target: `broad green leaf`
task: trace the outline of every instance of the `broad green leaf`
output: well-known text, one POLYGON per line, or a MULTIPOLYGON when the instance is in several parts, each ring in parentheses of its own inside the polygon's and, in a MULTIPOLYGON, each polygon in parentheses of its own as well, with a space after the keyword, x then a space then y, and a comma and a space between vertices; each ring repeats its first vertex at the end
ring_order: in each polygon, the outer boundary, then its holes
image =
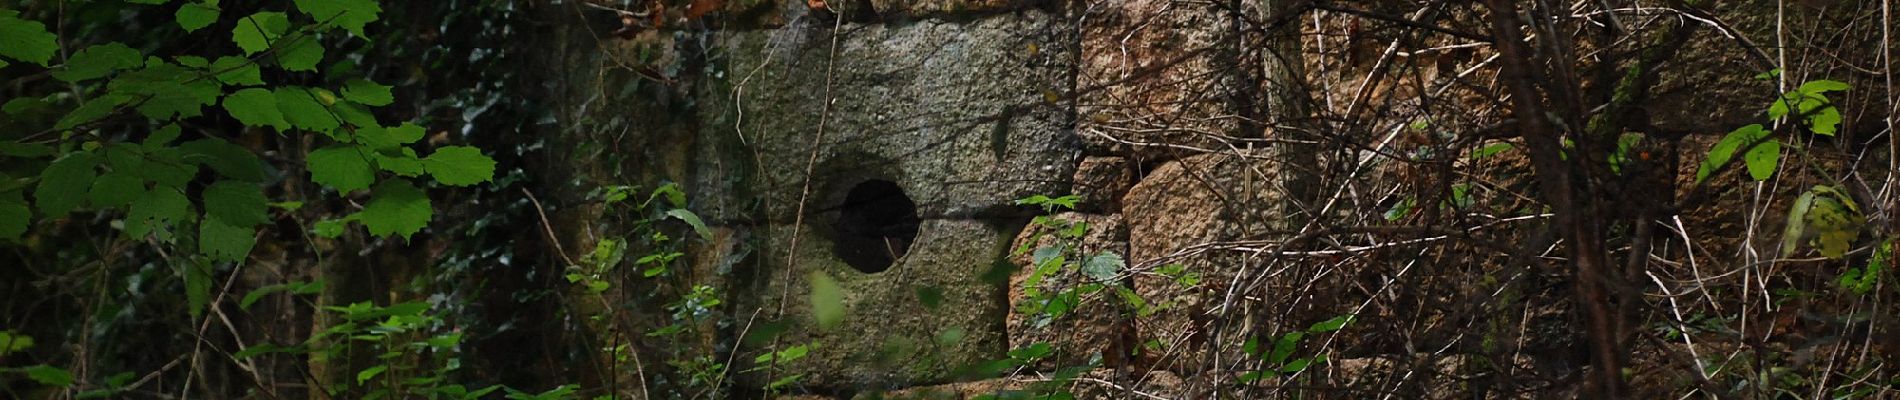
POLYGON ((439 183, 452 186, 467 186, 491 180, 496 164, 494 160, 482 154, 480 149, 467 146, 447 146, 437 150, 423 161, 427 170, 439 183))
POLYGON ((1087 259, 1081 267, 1083 273, 1098 282, 1113 282, 1119 275, 1125 263, 1122 257, 1112 252, 1104 251, 1087 259))
POLYGON ((356 146, 330 146, 311 152, 306 159, 312 181, 335 188, 340 192, 345 193, 369 187, 375 181, 375 172, 365 154, 356 146))
POLYGON ((322 61, 324 54, 324 48, 315 38, 308 35, 300 35, 282 40, 278 43, 279 50, 276 56, 280 67, 287 71, 316 71, 317 64, 322 61))
POLYGON ((1732 159, 1735 153, 1743 147, 1766 137, 1768 133, 1761 124, 1753 124, 1736 129, 1729 133, 1709 150, 1707 157, 1698 169, 1696 182, 1702 182, 1718 168, 1722 167, 1732 159))
POLYGON ((141 238, 152 232, 153 228, 188 220, 193 216, 190 202, 183 194, 172 188, 156 188, 147 192, 133 203, 125 219, 125 231, 132 237, 141 238))
POLYGON ((236 227, 249 228, 269 222, 268 201, 260 188, 256 184, 231 180, 220 180, 203 190, 203 204, 207 214, 225 223, 236 227))
POLYGON ((175 124, 169 124, 153 131, 141 144, 149 151, 169 147, 171 142, 181 136, 182 128, 175 124))
POLYGON ((412 123, 405 123, 395 127, 383 127, 372 124, 360 127, 356 130, 355 140, 374 149, 382 150, 416 142, 424 135, 424 129, 412 123))
POLYGON ((106 145, 95 152, 107 159, 106 165, 117 171, 134 172, 142 168, 146 161, 144 147, 127 142, 114 142, 106 145))
POLYGON ((843 291, 834 279, 821 271, 813 271, 807 276, 811 286, 810 299, 814 319, 820 328, 828 329, 838 326, 843 320, 846 314, 843 291))
POLYGON ((0 141, 0 156, 6 157, 29 158, 37 158, 48 157, 54 155, 53 147, 42 144, 24 143, 9 141, 0 141))
POLYGON ((347 220, 329 219, 320 221, 313 225, 313 233, 321 237, 329 239, 333 239, 341 236, 347 224, 347 220))
POLYGON ((386 154, 391 151, 377 151, 372 155, 378 168, 406 177, 416 177, 422 175, 425 171, 425 164, 423 160, 417 157, 413 149, 405 147, 396 154, 386 154))
POLYGON ((131 101, 133 97, 117 94, 106 94, 88 100, 63 117, 53 127, 60 130, 70 129, 78 126, 96 121, 108 115, 121 106, 131 101))
POLYGON ((260 88, 246 88, 225 96, 222 103, 224 108, 236 119, 246 125, 260 127, 272 127, 281 132, 290 128, 277 104, 277 96, 271 91, 260 88))
POLYGON ((207 138, 184 143, 179 146, 184 161, 195 164, 208 166, 219 174, 228 178, 254 182, 262 182, 268 178, 262 160, 257 157, 256 153, 242 147, 217 138, 207 138))
POLYGON ((135 171, 120 171, 116 170, 99 176, 89 191, 88 197, 93 206, 104 208, 125 206, 130 204, 144 194, 146 190, 143 179, 138 176, 135 171))
POLYGON ((372 81, 361 79, 352 79, 346 83, 342 90, 342 95, 345 99, 370 106, 385 106, 395 102, 390 87, 378 84, 372 81))
POLYGON ((51 75, 57 79, 69 82, 75 82, 99 78, 119 70, 137 68, 143 65, 143 55, 136 50, 117 42, 109 42, 104 44, 91 46, 72 55, 60 70, 53 71, 51 75))
POLYGON ((1848 90, 1851 86, 1844 82, 1824 79, 1806 82, 1797 89, 1798 92, 1809 94, 1822 94, 1827 92, 1848 90))
POLYGON ((1778 141, 1770 140, 1759 144, 1744 154, 1744 159, 1748 171, 1753 179, 1757 181, 1765 180, 1772 176, 1780 160, 1780 145, 1778 141))
POLYGON ((275 91, 278 106, 286 121, 291 125, 295 127, 323 133, 344 142, 348 142, 347 138, 332 134, 341 124, 337 117, 331 113, 329 109, 319 102, 316 92, 304 87, 278 87, 275 91))
POLYGON ((173 59, 177 64, 192 68, 201 69, 209 67, 210 62, 207 58, 196 56, 185 55, 181 56, 174 56, 173 59))
POLYGON ((709 241, 713 239, 712 233, 706 225, 697 215, 686 209, 673 209, 666 212, 667 217, 678 219, 686 223, 703 239, 709 241))
POLYGON ((261 75, 261 71, 257 64, 251 60, 244 57, 226 56, 219 58, 210 64, 208 68, 212 73, 216 74, 216 78, 227 85, 264 85, 261 75))
POLYGON ((59 388, 64 388, 71 385, 74 378, 70 372, 64 369, 42 364, 26 367, 21 369, 27 376, 30 379, 42 385, 59 388))
POLYGON ((1782 235, 1782 241, 1779 254, 1782 259, 1791 255, 1803 238, 1807 219, 1806 215, 1812 207, 1817 194, 1812 190, 1799 195, 1790 208, 1786 226, 1782 235))
POLYGON ((1837 134, 1838 125, 1842 120, 1842 116, 1837 108, 1833 106, 1828 106, 1821 109, 1810 116, 1808 120, 1808 124, 1810 128, 1814 133, 1827 136, 1833 136, 1837 134))
POLYGON ((372 192, 372 197, 362 210, 352 216, 366 227, 370 234, 380 237, 399 235, 407 239, 426 226, 433 216, 433 209, 425 193, 406 180, 400 179, 389 179, 377 185, 372 192))
MULTIPOLYGON (((181 188, 196 175, 199 169, 196 164, 202 164, 211 159, 207 156, 193 153, 190 157, 193 161, 188 162, 186 152, 200 149, 173 147, 158 147, 147 152, 148 161, 138 171, 146 180, 157 184, 161 187, 181 188)), ((242 157, 247 157, 255 163, 256 155, 247 153, 242 157)), ((195 145, 191 141, 184 145, 195 145)), ((261 168, 257 173, 262 176, 261 168)), ((230 172, 225 176, 232 176, 230 172)))
POLYGON ((223 94, 222 85, 214 80, 199 78, 200 74, 206 73, 201 68, 189 67, 166 62, 154 57, 148 59, 143 68, 125 72, 110 82, 110 90, 115 93, 135 96, 143 101, 138 103, 136 108, 142 115, 155 120, 166 120, 175 117, 194 117, 202 115, 202 108, 216 103, 219 96, 223 94))
POLYGON ((45 25, 39 22, 21 19, 17 11, 7 10, 0 10, 0 56, 5 56, 21 61, 47 66, 58 48, 57 36, 47 31, 45 25))
POLYGON ((275 41, 283 35, 290 27, 289 20, 285 14, 280 12, 260 12, 240 19, 232 32, 232 39, 247 56, 269 49, 275 41))
POLYGON ((1863 221, 1860 215, 1832 196, 1817 196, 1805 218, 1807 229, 1814 235, 1813 244, 1820 254, 1831 259, 1838 259, 1844 256, 1858 238, 1863 221))
POLYGON ((43 170, 35 194, 36 203, 41 213, 50 218, 62 217, 80 205, 85 198, 97 175, 95 169, 102 161, 90 152, 74 152, 60 158, 43 170))
POLYGON ((32 337, 9 330, 5 331, 0 331, 0 357, 32 348, 35 344, 32 337))
POLYGON ((193 32, 215 23, 221 13, 216 0, 206 0, 195 2, 189 2, 179 8, 174 17, 178 24, 187 32, 193 32))
POLYGON ((1334 317, 1326 321, 1319 322, 1309 327, 1308 332, 1317 333, 1333 332, 1343 328, 1353 320, 1354 316, 1349 314, 1334 317))
POLYGON ((298 9, 311 16, 314 20, 340 27, 359 37, 364 36, 363 27, 369 23, 377 20, 382 10, 375 0, 295 0, 298 9))
POLYGON ((198 318, 210 301, 213 282, 213 272, 208 262, 200 258, 193 257, 183 262, 183 269, 181 273, 185 288, 188 304, 188 313, 194 319, 198 318))
POLYGON ((1514 145, 1508 142, 1500 142, 1487 145, 1473 151, 1469 158, 1476 160, 1485 158, 1513 149, 1514 145))
MULTIPOLYGON (((17 241, 27 232, 31 222, 32 212, 24 200, 20 192, 16 191, 0 192, 0 241, 17 241)), ((0 357, 4 357, 7 352, 4 348, 0 347, 0 357)), ((5 346, 4 340, 0 340, 0 346, 5 346)))
POLYGON ((1290 332, 1282 336, 1277 340, 1271 353, 1268 357, 1266 361, 1272 364, 1278 364, 1282 363, 1291 356, 1299 343, 1304 337, 1306 332, 1290 332))
POLYGON ((215 215, 208 212, 206 217, 200 224, 199 248, 200 253, 216 261, 240 262, 245 260, 255 243, 255 229, 225 222, 215 215))

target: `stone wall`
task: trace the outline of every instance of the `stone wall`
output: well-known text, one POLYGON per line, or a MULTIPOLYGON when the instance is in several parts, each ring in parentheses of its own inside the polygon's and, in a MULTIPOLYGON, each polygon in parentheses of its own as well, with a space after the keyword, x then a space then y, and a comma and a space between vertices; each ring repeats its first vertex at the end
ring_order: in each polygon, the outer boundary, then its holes
MULTIPOLYGON (((1320 165, 1287 165, 1282 150, 1295 131, 1351 131, 1383 136, 1379 151, 1413 152, 1436 139, 1399 135, 1420 120, 1468 123, 1418 100, 1419 95, 1448 89, 1459 107, 1496 114, 1495 95, 1469 84, 1496 76, 1490 53, 1455 37, 1361 33, 1353 15, 1327 12, 1295 24, 1307 82, 1271 82, 1254 47, 1263 37, 1235 27, 1236 14, 1221 5, 1180 0, 1126 0, 1083 2, 875 0, 833 3, 814 13, 805 1, 724 3, 732 17, 685 32, 648 31, 629 41, 611 40, 573 50, 618 78, 582 78, 579 86, 628 84, 630 75, 657 74, 668 89, 585 113, 663 112, 690 116, 630 125, 653 156, 639 162, 651 178, 683 182, 695 208, 721 235, 692 256, 709 280, 732 294, 736 325, 723 334, 736 339, 757 321, 783 320, 787 329, 777 343, 818 345, 808 358, 778 374, 802 374, 801 387, 828 394, 969 381, 960 371, 1037 342, 1056 343, 1064 352, 1038 369, 1100 360, 1103 369, 1192 373, 1231 366, 1246 336, 1207 336, 1218 325, 1207 316, 1248 309, 1247 328, 1277 333, 1355 309, 1346 300, 1307 297, 1317 288, 1431 304, 1442 302, 1373 290, 1396 266, 1314 274, 1309 280, 1264 283, 1290 293, 1286 299, 1256 299, 1233 294, 1294 267, 1270 271, 1242 245, 1278 243, 1301 229, 1288 215, 1288 177, 1320 165), (1059 217, 1097 228, 1081 242, 1084 250, 1114 252, 1127 260, 1120 284, 1162 310, 1146 316, 1108 302, 1045 325, 1021 316, 1024 274, 1035 209, 1014 204, 1031 195, 1079 194, 1078 209, 1059 217), (808 298, 819 275, 843 288, 846 317, 838 327, 816 327, 808 298), (1288 89, 1314 95, 1315 115, 1268 117, 1260 93, 1288 89), (1177 263, 1203 283, 1189 286, 1156 270, 1177 263), (1374 118, 1373 127, 1306 119, 1321 115, 1374 118), (640 71, 658 59, 688 66, 684 71, 640 71)), ((1736 80, 1734 71, 1755 64, 1720 32, 1702 31, 1648 108, 1672 130, 1701 131, 1745 119, 1762 103, 1760 82, 1736 80), (1697 84, 1729 88, 1719 96, 1692 95, 1697 84)), ((1357 166, 1351 176, 1410 183, 1419 170, 1343 157, 1372 151, 1329 149, 1328 160, 1357 166)), ((1411 357, 1421 344, 1408 337, 1355 340, 1359 357, 1411 357)), ((1357 311, 1408 321, 1453 321, 1450 311, 1383 305, 1357 311)), ((1446 292, 1480 292, 1490 272, 1456 269, 1446 292)), ((1391 210, 1391 204, 1341 204, 1303 212, 1333 216, 1391 210)), ((1741 18, 1736 28, 1759 37, 1772 26, 1760 18, 1741 18)), ((1415 15, 1453 26, 1476 23, 1458 15, 1415 15)), ((1716 11, 1758 17, 1759 1, 1716 11)), ((1255 22, 1270 15, 1248 7, 1242 14, 1255 22)), ((1343 185, 1335 193, 1390 189, 1343 185)), ((762 376, 747 375, 742 385, 763 386, 762 376)), ((1364 358, 1351 365, 1392 365, 1364 358)), ((741 349, 741 365, 758 349, 741 349)))

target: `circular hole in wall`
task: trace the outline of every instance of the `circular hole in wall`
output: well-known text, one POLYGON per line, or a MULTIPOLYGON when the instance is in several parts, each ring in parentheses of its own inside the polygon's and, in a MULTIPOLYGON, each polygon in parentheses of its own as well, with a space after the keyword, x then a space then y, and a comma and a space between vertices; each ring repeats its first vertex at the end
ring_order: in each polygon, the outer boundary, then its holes
POLYGON ((917 235, 920 220, 916 211, 916 205, 895 182, 874 179, 865 181, 851 187, 844 197, 844 202, 838 207, 839 213, 834 225, 837 234, 834 240, 833 254, 854 268, 864 273, 876 273, 888 270, 895 261, 906 253, 917 235))

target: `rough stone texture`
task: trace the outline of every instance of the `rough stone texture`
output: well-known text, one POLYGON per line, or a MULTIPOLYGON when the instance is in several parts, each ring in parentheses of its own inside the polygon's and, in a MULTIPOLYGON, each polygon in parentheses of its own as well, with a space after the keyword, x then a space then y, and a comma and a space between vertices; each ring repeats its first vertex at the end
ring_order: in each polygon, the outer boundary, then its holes
POLYGON ((1077 208, 1084 211, 1108 213, 1120 212, 1121 207, 1121 199, 1133 184, 1135 177, 1134 171, 1128 160, 1122 157, 1090 156, 1082 159, 1074 176, 1074 193, 1081 198, 1077 208))
MULTIPOLYGON (((1021 268, 1010 280, 1008 328, 1010 348, 1021 348, 1040 342, 1049 342, 1058 354, 1039 366, 1043 369, 1086 364, 1093 355, 1100 353, 1106 365, 1121 365, 1123 359, 1132 349, 1134 330, 1132 317, 1125 313, 1122 299, 1112 292, 1104 291, 1084 298, 1082 307, 1058 319, 1038 321, 1037 317, 1019 312, 1027 299, 1025 282, 1035 267, 1031 254, 1035 249, 1061 245, 1065 241, 1044 227, 1032 225, 1016 237, 1012 249, 1028 248, 1032 251, 1012 257, 1011 261, 1021 268)), ((1120 256, 1127 254, 1127 231, 1119 215, 1065 213, 1054 216, 1055 220, 1086 224, 1089 232, 1079 240, 1066 244, 1077 249, 1077 254, 1092 255, 1108 251, 1120 256)), ((1065 269, 1059 273, 1044 277, 1038 287, 1045 293, 1051 293, 1093 280, 1076 269, 1065 269)))
POLYGON ((1082 64, 1077 76, 1078 131, 1092 154, 1126 154, 1142 159, 1169 159, 1201 149, 1222 149, 1222 140, 1241 135, 1229 95, 1235 84, 1216 59, 1224 52, 1217 48, 1231 32, 1230 20, 1211 3, 1180 0, 1116 0, 1093 4, 1082 30, 1082 64))
POLYGON ((789 225, 771 228, 768 254, 757 273, 765 283, 750 291, 763 297, 743 301, 746 307, 776 308, 779 293, 789 293, 785 311, 791 326, 779 339, 788 344, 816 343, 818 347, 783 373, 804 375, 802 385, 827 388, 884 388, 949 381, 955 369, 1003 357, 1006 343, 1001 324, 1005 311, 1004 287, 982 280, 981 276, 1006 256, 1006 247, 1016 228, 969 220, 924 220, 916 243, 889 270, 874 274, 861 273, 834 257, 831 241, 813 228, 800 230, 795 272, 785 280, 786 253, 792 234, 789 225), (837 282, 844 296, 845 318, 829 331, 813 324, 810 274, 825 273, 837 282), (931 308, 920 299, 919 290, 935 290, 941 294, 940 304, 931 308), (944 340, 946 332, 961 331, 961 340, 944 340))
MULTIPOLYGON (((813 141, 818 140, 808 213, 822 212, 852 185, 870 178, 895 181, 917 202, 922 218, 967 217, 1014 210, 1012 201, 1029 195, 1067 192, 1079 152, 1066 108, 1044 103, 1044 93, 1066 89, 1073 52, 1064 49, 1069 36, 1052 15, 1030 10, 1005 18, 986 18, 969 22, 922 21, 906 24, 846 24, 832 59, 830 27, 795 25, 771 31, 728 32, 719 39, 733 75, 712 78, 702 123, 728 143, 742 143, 744 150, 701 148, 703 156, 757 167, 726 166, 699 176, 691 193, 703 199, 737 198, 740 191, 756 191, 766 218, 781 223, 793 220, 806 184, 806 169, 813 159, 813 141), (827 109, 823 100, 829 84, 833 104, 827 109)), ((714 211, 713 219, 746 218, 753 216, 714 211)))
POLYGON ((1137 321, 1141 341, 1159 340, 1165 351, 1148 352, 1149 360, 1179 367, 1193 366, 1200 355, 1170 352, 1164 349, 1205 347, 1190 345, 1202 328, 1194 323, 1195 317, 1220 301, 1218 296, 1247 261, 1243 254, 1224 250, 1208 250, 1194 246, 1212 242, 1270 239, 1287 228, 1274 211, 1283 197, 1275 185, 1273 164, 1254 153, 1233 154, 1204 154, 1166 163, 1134 186, 1124 200, 1123 214, 1129 226, 1129 265, 1139 268, 1175 263, 1182 264, 1188 272, 1201 276, 1199 287, 1185 289, 1168 277, 1155 274, 1138 275, 1135 281, 1136 291, 1148 301, 1171 309, 1137 321))

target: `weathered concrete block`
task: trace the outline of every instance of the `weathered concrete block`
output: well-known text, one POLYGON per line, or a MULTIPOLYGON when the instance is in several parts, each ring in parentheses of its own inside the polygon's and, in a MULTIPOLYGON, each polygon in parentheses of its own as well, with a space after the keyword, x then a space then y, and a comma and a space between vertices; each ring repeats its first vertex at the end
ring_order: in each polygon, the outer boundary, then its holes
POLYGON ((1074 178, 1073 193, 1081 197, 1078 209, 1089 212, 1114 213, 1119 212, 1122 198, 1134 183, 1135 175, 1133 167, 1128 159, 1122 157, 1090 156, 1082 159, 1077 168, 1074 178))
POLYGON ((780 293, 786 293, 785 308, 789 329, 779 336, 782 344, 817 343, 817 347, 778 376, 804 374, 801 385, 828 388, 885 388, 950 381, 957 369, 1004 357, 1006 342, 1002 325, 1006 306, 1003 285, 983 280, 983 275, 1004 258, 1016 227, 971 220, 925 220, 919 226, 915 243, 885 271, 867 274, 850 265, 838 255, 835 239, 816 227, 800 229, 796 254, 787 256, 793 235, 790 225, 770 228, 769 250, 758 273, 764 282, 755 292, 759 298, 746 300, 769 311, 777 307, 780 293), (845 317, 839 325, 828 329, 817 326, 812 317, 811 274, 825 274, 842 288, 845 317), (795 268, 789 275, 784 268, 795 261, 795 268))
MULTIPOLYGON (((758 196, 764 217, 777 223, 792 222, 808 184, 812 195, 804 208, 808 214, 838 205, 817 202, 867 178, 890 180, 906 188, 925 218, 961 218, 1012 210, 1011 201, 1028 195, 1066 193, 1079 153, 1068 108, 1047 102, 1045 94, 1067 90, 1072 59, 1065 47, 1067 31, 1049 14, 1030 10, 1010 18, 988 18, 967 22, 923 21, 907 24, 850 24, 839 30, 835 58, 830 27, 796 25, 777 30, 724 33, 720 40, 729 50, 716 62, 727 63, 733 75, 714 78, 704 98, 708 101, 703 125, 727 144, 723 149, 702 150, 709 156, 755 167, 727 166, 722 173, 703 173, 693 194, 716 199, 744 189, 758 196)), ((714 219, 750 216, 715 213, 714 219)))

